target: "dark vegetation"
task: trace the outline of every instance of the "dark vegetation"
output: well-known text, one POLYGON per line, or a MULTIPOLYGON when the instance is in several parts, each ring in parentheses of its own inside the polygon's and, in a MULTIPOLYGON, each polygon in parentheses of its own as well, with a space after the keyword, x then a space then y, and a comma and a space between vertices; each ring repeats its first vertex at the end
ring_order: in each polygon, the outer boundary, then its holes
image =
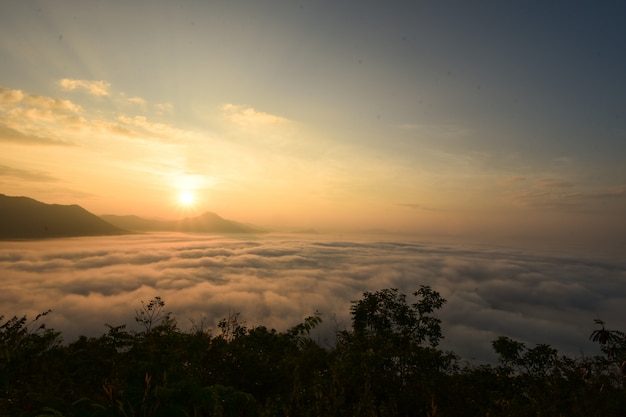
POLYGON ((351 328, 337 331, 337 343, 331 347, 320 346, 308 335, 322 319, 316 314, 282 333, 262 326, 249 328, 236 313, 222 319, 214 333, 197 322, 190 331, 182 331, 159 297, 141 305, 135 315, 142 331, 130 331, 124 326, 107 325, 108 331, 98 338, 81 337, 71 344, 63 344, 59 333, 40 324, 47 312, 30 321, 26 317, 0 318, 0 415, 8 416, 405 416, 619 416, 626 410, 626 336, 621 332, 607 329, 600 320, 589 337, 600 345, 603 356, 572 358, 561 355, 553 348, 541 344, 531 347, 503 336, 492 342, 500 362, 496 365, 468 365, 453 353, 437 349, 442 337, 441 323, 434 313, 446 302, 439 293, 423 285, 413 295, 413 303, 395 288, 369 292, 351 304, 351 328))

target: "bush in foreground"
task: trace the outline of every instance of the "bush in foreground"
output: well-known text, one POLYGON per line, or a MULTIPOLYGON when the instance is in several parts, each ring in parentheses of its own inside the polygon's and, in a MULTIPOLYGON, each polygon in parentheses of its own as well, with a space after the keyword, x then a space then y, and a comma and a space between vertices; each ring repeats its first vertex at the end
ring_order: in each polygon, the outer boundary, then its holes
POLYGON ((409 303, 406 295, 393 288, 364 293, 362 299, 351 302, 351 328, 338 331, 335 347, 322 348, 308 336, 322 318, 316 314, 282 333, 262 326, 248 328, 236 313, 220 321, 216 334, 199 326, 190 331, 180 331, 174 317, 165 310, 165 302, 158 297, 136 310, 136 320, 144 330, 137 332, 128 331, 125 326, 107 326, 108 332, 97 338, 82 337, 64 346, 60 334, 40 323, 47 312, 30 321, 25 317, 0 318, 0 416, 15 416, 379 416, 613 416, 626 408, 626 338, 623 332, 606 329, 601 321, 589 338, 600 344, 604 356, 573 359, 562 355, 549 346, 541 344, 531 347, 503 336, 491 343, 499 358, 498 365, 462 366, 456 354, 438 349, 443 333, 436 312, 447 302, 429 286, 420 286, 409 303))

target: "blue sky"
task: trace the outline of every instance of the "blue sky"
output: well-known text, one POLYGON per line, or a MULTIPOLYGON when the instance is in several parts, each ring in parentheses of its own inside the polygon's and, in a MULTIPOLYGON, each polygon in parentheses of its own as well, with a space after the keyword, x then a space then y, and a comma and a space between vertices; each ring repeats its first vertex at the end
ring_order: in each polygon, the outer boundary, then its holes
POLYGON ((626 232, 626 101, 626 5, 622 2, 517 2, 231 1, 133 1, 21 1, 0 4, 0 193, 26 195, 51 203, 77 203, 94 212, 170 218, 210 210, 229 217, 274 227, 373 228, 428 234, 554 237, 616 241, 626 232), (183 210, 176 201, 177 193, 192 190, 196 203, 183 210))

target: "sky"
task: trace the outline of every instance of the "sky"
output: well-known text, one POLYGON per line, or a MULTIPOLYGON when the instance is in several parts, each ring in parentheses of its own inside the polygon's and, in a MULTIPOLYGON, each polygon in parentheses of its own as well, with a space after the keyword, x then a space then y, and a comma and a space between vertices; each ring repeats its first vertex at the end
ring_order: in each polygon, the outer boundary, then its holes
POLYGON ((386 230, 424 236, 462 236, 470 239, 575 243, 602 250, 626 249, 626 34, 624 2, 368 1, 36 1, 0 2, 0 194, 28 196, 47 203, 78 204, 96 214, 133 214, 145 217, 171 219, 212 211, 222 216, 280 231, 308 227, 324 230, 386 230))
POLYGON ((333 346, 336 331, 351 329, 349 310, 351 301, 360 300, 363 292, 395 287, 405 294, 409 303, 415 302, 412 293, 427 284, 448 301, 436 314, 442 321, 443 341, 440 348, 452 351, 475 364, 494 363, 496 358, 490 343, 502 335, 532 346, 546 344, 573 358, 600 354, 599 347, 588 338, 597 327, 595 319, 604 320, 607 329, 624 331, 626 312, 626 262, 553 253, 537 253, 492 246, 392 240, 341 240, 319 236, 305 238, 291 234, 274 234, 270 237, 226 237, 178 234, 159 234, 49 240, 34 242, 0 242, 0 313, 6 317, 27 315, 30 320, 43 311, 52 310, 44 319, 47 327, 60 331, 66 342, 72 342, 80 335, 98 337, 109 331, 105 323, 112 326, 127 325, 129 330, 142 330, 134 320, 136 310, 159 295, 183 331, 195 326, 219 334, 218 321, 237 312, 248 327, 263 326, 284 331, 318 311, 323 321, 311 337, 323 346, 333 346))

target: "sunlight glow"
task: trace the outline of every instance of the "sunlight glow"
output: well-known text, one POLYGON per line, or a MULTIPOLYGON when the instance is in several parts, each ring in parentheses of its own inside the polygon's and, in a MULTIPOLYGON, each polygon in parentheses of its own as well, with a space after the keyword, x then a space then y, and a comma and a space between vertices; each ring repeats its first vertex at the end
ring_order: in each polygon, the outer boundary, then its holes
POLYGON ((178 198, 179 202, 182 206, 189 207, 193 204, 195 200, 195 196, 194 195, 191 191, 185 190, 180 193, 178 198))

